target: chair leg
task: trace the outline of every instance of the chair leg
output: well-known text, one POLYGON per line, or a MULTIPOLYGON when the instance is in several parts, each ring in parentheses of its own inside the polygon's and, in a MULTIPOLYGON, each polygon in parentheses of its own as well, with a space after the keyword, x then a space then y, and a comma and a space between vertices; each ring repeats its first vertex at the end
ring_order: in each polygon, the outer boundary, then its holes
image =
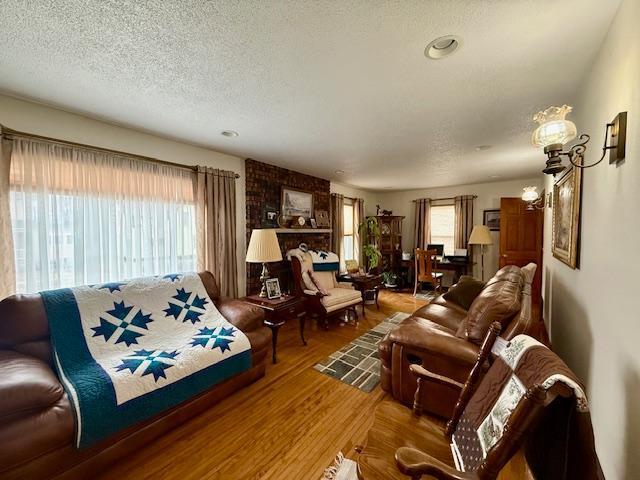
POLYGON ((415 297, 417 294, 418 283, 417 276, 414 283, 414 291, 413 296, 415 297))

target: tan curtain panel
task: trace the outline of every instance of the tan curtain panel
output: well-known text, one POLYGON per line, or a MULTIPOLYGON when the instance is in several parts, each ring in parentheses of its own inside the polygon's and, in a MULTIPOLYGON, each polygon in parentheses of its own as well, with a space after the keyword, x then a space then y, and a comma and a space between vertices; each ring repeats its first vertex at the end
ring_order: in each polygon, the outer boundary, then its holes
POLYGON ((236 224, 236 197, 235 172, 225 171, 204 167, 198 167, 196 184, 198 257, 198 269, 211 271, 218 282, 222 296, 238 297, 237 276, 236 224))
POLYGON ((468 242, 473 226, 473 204, 474 196, 458 196, 454 198, 455 214, 454 237, 455 249, 466 249, 468 246, 468 242))
POLYGON ((344 196, 339 194, 331 194, 331 211, 332 223, 331 246, 331 250, 339 256, 340 260, 340 270, 344 271, 346 268, 344 257, 344 247, 343 243, 344 239, 344 196))
POLYGON ((5 139, 1 139, 0 148, 0 299, 15 293, 15 263, 12 231, 10 211, 10 199, 9 195, 10 187, 10 165, 12 142, 5 139))
MULTIPOLYGON (((55 159, 55 163, 51 163, 46 166, 46 179, 48 191, 63 194, 75 195, 84 194, 89 195, 98 193, 102 196, 107 196, 152 199, 164 201, 194 203, 194 190, 191 182, 175 181, 175 176, 189 177, 194 173, 190 170, 141 160, 137 158, 97 150, 77 148, 59 144, 27 139, 15 139, 15 143, 23 151, 34 157, 43 155, 55 159), (175 173, 179 170, 185 170, 180 173, 175 173)), ((10 185, 25 189, 38 189, 42 181, 42 169, 34 168, 11 168, 10 185)))
POLYGON ((427 198, 425 199, 421 199, 415 200, 415 218, 414 241, 414 247, 424 249, 426 249, 431 237, 430 228, 430 210, 431 200, 427 198))
POLYGON ((359 265, 363 265, 362 251, 362 247, 364 239, 360 234, 359 226, 365 219, 364 200, 358 198, 354 200, 353 206, 354 210, 353 226, 354 236, 354 257, 358 262, 359 265))

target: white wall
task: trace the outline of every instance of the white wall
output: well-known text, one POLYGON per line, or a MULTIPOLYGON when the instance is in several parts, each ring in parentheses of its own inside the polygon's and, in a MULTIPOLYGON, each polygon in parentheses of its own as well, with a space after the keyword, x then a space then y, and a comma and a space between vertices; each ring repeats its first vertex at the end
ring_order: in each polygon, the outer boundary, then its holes
POLYGON ((242 176, 236 182, 238 277, 239 292, 245 292, 245 260, 246 248, 245 225, 245 193, 244 160, 237 157, 121 127, 39 104, 0 95, 0 123, 9 128, 30 133, 137 154, 188 165, 201 165, 234 171, 242 176))
MULTIPOLYGON (((591 405, 597 449, 606 477, 610 479, 631 479, 640 476, 640 318, 639 285, 640 259, 640 74, 640 0, 624 0, 613 22, 592 69, 587 75, 575 105, 573 118, 579 131, 592 135, 585 162, 590 163, 599 158, 605 126, 619 111, 628 111, 627 144, 626 160, 618 166, 608 165, 608 158, 601 164, 583 172, 580 269, 573 270, 551 256, 551 220, 549 209, 546 217, 544 273, 545 318, 554 348, 587 384, 591 405)), ((551 187, 553 178, 546 177, 547 188, 551 187)))
MULTIPOLYGON (((447 198, 459 195, 478 195, 474 203, 474 225, 483 223, 483 210, 494 209, 500 209, 500 197, 520 197, 524 186, 538 186, 539 192, 541 187, 540 177, 531 179, 505 181, 466 185, 415 190, 384 192, 378 194, 377 201, 383 209, 392 210, 394 215, 406 216, 403 222, 403 235, 402 246, 404 250, 412 250, 413 246, 415 214, 415 207, 413 200, 420 198, 447 198)), ((485 247, 485 279, 489 279, 498 269, 499 243, 499 232, 492 232, 493 245, 485 247)), ((476 247, 474 276, 480 278, 480 263, 479 248, 476 247)))

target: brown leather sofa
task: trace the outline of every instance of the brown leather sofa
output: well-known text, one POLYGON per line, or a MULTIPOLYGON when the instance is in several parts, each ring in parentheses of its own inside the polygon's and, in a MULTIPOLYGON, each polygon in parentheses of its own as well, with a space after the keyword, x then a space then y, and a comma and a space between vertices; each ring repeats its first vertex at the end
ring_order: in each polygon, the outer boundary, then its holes
POLYGON ((499 321, 502 325, 501 337, 507 340, 521 333, 529 333, 531 322, 531 285, 536 267, 534 263, 520 269, 517 265, 505 267, 486 283, 467 311, 441 295, 406 319, 396 329, 389 332, 379 345, 379 354, 381 361, 381 387, 395 398, 410 407, 413 403, 418 380, 410 371, 410 364, 420 364, 433 373, 450 378, 460 383, 459 387, 433 382, 424 383, 422 403, 425 411, 446 418, 450 418, 461 389, 476 361, 482 340, 492 322, 499 321))
POLYGON ((222 298, 212 273, 205 272, 199 274, 210 297, 224 317, 247 335, 252 347, 253 365, 251 369, 233 377, 184 403, 149 420, 131 427, 87 449, 79 450, 74 447, 74 418, 68 398, 52 367, 52 357, 47 320, 40 295, 17 295, 9 297, 0 302, 0 478, 4 479, 77 478, 92 478, 117 458, 145 446, 152 440, 205 410, 210 406, 263 376, 271 337, 269 329, 263 326, 264 313, 262 309, 237 300, 222 298))

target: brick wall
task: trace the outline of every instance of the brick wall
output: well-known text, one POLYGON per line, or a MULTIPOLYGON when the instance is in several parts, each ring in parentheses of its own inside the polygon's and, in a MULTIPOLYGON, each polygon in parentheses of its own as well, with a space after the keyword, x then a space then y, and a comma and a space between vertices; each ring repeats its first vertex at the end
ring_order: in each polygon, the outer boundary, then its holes
MULTIPOLYGON (((268 204, 280 210, 281 192, 281 187, 285 186, 313 192, 314 196, 314 210, 321 210, 330 211, 330 181, 256 161, 251 159, 245 159, 246 199, 246 232, 248 245, 252 229, 261 227, 261 216, 263 204, 268 204)), ((290 249, 295 248, 302 242, 307 243, 310 248, 330 250, 330 234, 302 233, 294 234, 279 234, 278 238, 283 255, 290 249)), ((280 277, 281 288, 285 291, 289 290, 291 280, 289 262, 285 261, 269 265, 270 275, 280 277)), ((259 280, 262 265, 256 264, 247 264, 247 294, 254 294, 259 292, 261 286, 259 280)))

